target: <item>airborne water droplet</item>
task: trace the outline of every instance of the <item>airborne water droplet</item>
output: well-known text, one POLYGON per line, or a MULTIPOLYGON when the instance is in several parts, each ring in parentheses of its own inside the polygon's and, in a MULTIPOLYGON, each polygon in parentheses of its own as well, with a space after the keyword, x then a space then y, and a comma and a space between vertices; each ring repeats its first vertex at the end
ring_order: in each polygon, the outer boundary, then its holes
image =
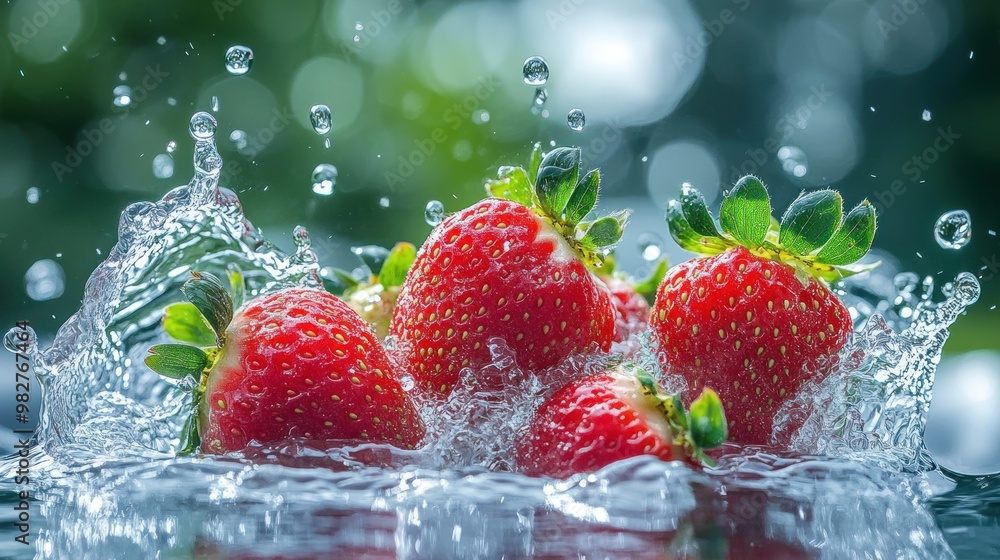
POLYGON ((320 135, 329 133, 332 127, 332 115, 328 106, 323 104, 316 104, 310 110, 310 121, 315 132, 320 135))
POLYGON ((382 208, 388 208, 390 205, 390 199, 387 197, 381 197, 379 200, 379 206, 382 208))
POLYGON ((311 248, 311 238, 306 228, 298 224, 293 230, 293 241, 299 253, 306 251, 311 248))
POLYGON ((538 87, 540 88, 536 88, 532 106, 531 111, 534 114, 540 114, 546 102, 548 97, 548 93, 546 88, 538 87))
POLYGON ((11 328, 3 337, 3 346, 12 353, 33 354, 37 343, 37 336, 34 330, 30 326, 23 330, 18 327, 11 328), (28 351, 24 352, 24 346, 19 347, 19 345, 26 345, 28 351))
POLYGON ((312 174, 312 186, 313 192, 322 196, 329 196, 333 193, 338 175, 338 171, 336 167, 330 164, 324 163, 317 165, 312 174))
POLYGON ((172 177, 174 170, 174 162, 172 156, 166 153, 155 156, 152 163, 154 176, 160 179, 164 179, 172 177))
POLYGON ((45 301, 58 298, 63 294, 65 286, 65 275, 61 266, 53 260, 43 259, 34 263, 26 272, 24 278, 26 294, 34 301, 45 301))
POLYGON ((229 73, 233 75, 245 75, 251 68, 254 56, 252 50, 246 46, 238 45, 234 45, 228 49, 225 56, 226 68, 229 73))
POLYGON ((173 153, 176 149, 177 145, 175 141, 172 140, 167 143, 166 147, 166 151, 169 153, 173 153))
POLYGON ((426 204, 424 216, 427 224, 433 227, 437 226, 443 221, 444 215, 444 208, 442 203, 437 200, 431 200, 426 204))
POLYGON ((324 145, 326 149, 329 149, 331 146, 331 141, 329 137, 327 138, 325 138, 324 145))
POLYGON ((922 120, 926 122, 927 122, 931 121, 932 115, 930 110, 925 109, 922 113, 922 120))
POLYGON ((567 113, 567 122, 570 128, 575 131, 581 131, 584 129, 586 122, 585 115, 582 109, 574 108, 567 113))
POLYGON ((219 110, 219 101, 217 96, 212 96, 211 103, 211 105, 212 111, 217 113, 219 110))
POLYGON ((490 121, 490 114, 487 110, 483 109, 479 109, 473 113, 472 118, 472 122, 475 124, 484 124, 490 121))
POLYGON ((955 210, 947 212, 939 217, 934 228, 934 235, 937 242, 942 248, 951 249, 959 249, 967 245, 971 238, 972 233, 971 228, 971 218, 968 212, 964 210, 955 210))
POLYGON ((37 187, 30 187, 26 193, 26 199, 29 204, 35 204, 39 201, 40 197, 40 189, 37 187))
POLYGON ((191 118, 189 128, 189 132, 192 137, 197 140, 207 140, 213 137, 217 128, 217 123, 214 117, 206 112, 202 111, 194 114, 191 118))
POLYGON ((116 86, 113 90, 113 96, 114 94, 113 105, 120 107, 126 107, 130 105, 132 100, 132 89, 128 86, 123 84, 116 86))
POLYGON ((637 241, 641 257, 646 261, 654 261, 660 257, 662 253, 662 239, 657 234, 650 232, 644 232, 639 235, 637 241))
POLYGON ((523 66, 523 79, 526 84, 532 86, 540 86, 546 83, 549 76, 549 69, 545 60, 539 56, 533 56, 526 59, 523 66))

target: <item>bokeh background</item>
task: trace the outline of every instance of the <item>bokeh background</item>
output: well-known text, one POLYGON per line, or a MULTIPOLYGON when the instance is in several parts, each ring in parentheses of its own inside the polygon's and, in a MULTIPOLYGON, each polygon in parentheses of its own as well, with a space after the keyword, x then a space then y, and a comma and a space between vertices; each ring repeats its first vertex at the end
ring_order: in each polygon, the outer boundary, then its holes
MULTIPOLYGON (((290 249, 293 226, 307 226, 322 264, 351 268, 353 245, 422 241, 429 231, 423 211, 431 199, 453 212, 483 196, 482 184, 501 165, 524 162, 534 142, 580 145, 587 165, 603 169, 603 208, 631 207, 636 212, 618 255, 626 269, 641 275, 649 265, 646 258, 664 252, 675 262, 686 257, 668 238, 662 214, 666 201, 688 180, 714 200, 743 173, 756 173, 770 186, 775 207, 781 209, 801 190, 829 186, 842 190, 848 206, 869 198, 881 213, 876 245, 893 265, 945 283, 964 269, 982 276, 984 297, 954 328, 947 352, 1000 348, 1000 281, 998 194, 1000 107, 1000 3, 933 0, 545 0, 452 2, 402 0, 161 2, 52 0, 7 0, 0 9, 5 40, 0 42, 0 326, 29 319, 44 341, 77 309, 87 277, 115 243, 119 212, 132 202, 155 199, 192 177, 190 115, 211 110, 219 121, 218 144, 225 161, 223 183, 239 193, 249 218, 279 245, 290 249), (940 247, 932 234, 938 215, 963 208, 972 215, 972 242, 957 251, 940 247), (533 54, 546 58, 551 72, 543 105, 535 106, 536 90, 522 80, 522 63, 533 54), (237 43, 254 49, 253 66, 245 76, 227 73, 223 54, 237 43), (309 125, 309 108, 321 102, 332 109, 332 130, 321 137, 309 125), (313 190, 312 171, 323 162, 339 170, 333 192, 313 190), (583 109, 587 126, 578 132, 566 125, 570 108, 583 109)), ((1000 364, 990 355, 953 367, 956 386, 1000 401, 1000 364)), ((976 421, 1000 424, 997 414, 976 421)))

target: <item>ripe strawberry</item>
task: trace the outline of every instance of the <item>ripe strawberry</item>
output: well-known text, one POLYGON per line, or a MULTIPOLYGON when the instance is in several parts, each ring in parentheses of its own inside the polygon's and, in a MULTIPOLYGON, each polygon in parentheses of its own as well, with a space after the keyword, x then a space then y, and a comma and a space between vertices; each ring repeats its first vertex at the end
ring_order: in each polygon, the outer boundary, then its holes
POLYGON ((726 438, 726 421, 719 399, 711 389, 706 389, 692 405, 690 414, 685 411, 678 395, 661 396, 653 379, 647 372, 631 366, 620 366, 614 369, 572 381, 554 393, 537 411, 517 449, 518 463, 524 473, 533 476, 565 477, 575 473, 594 471, 619 460, 644 454, 654 455, 664 460, 682 460, 694 464, 710 461, 701 450, 721 445, 726 438))
POLYGON ((656 265, 650 276, 640 281, 635 281, 614 270, 613 260, 609 258, 601 269, 597 271, 599 277, 606 285, 612 296, 612 301, 617 313, 615 342, 623 342, 632 336, 647 330, 651 305, 654 301, 656 292, 667 271, 667 259, 661 259, 656 265))
POLYGON ((649 321, 659 348, 659 360, 664 367, 685 377, 692 391, 708 385, 716 389, 728 413, 731 441, 747 444, 767 444, 771 438, 775 413, 796 395, 806 380, 823 378, 831 370, 853 327, 849 312, 823 282, 837 280, 875 266, 850 266, 869 250, 875 231, 875 214, 867 199, 842 219, 841 195, 829 189, 803 194, 792 203, 779 224, 770 218, 770 205, 765 186, 754 177, 745 177, 725 196, 720 215, 721 234, 697 189, 684 187, 680 199, 668 203, 667 218, 672 236, 683 248, 712 256, 693 259, 671 269, 661 286, 649 321))
POLYGON ((423 436, 423 424, 407 394, 403 390, 390 361, 364 321, 343 302, 325 291, 301 288, 286 289, 251 301, 233 314, 233 300, 215 276, 195 273, 182 289, 190 301, 168 307, 164 323, 166 332, 175 338, 201 346, 217 346, 203 350, 190 345, 166 344, 152 347, 145 363, 156 372, 194 386, 194 407, 184 435, 184 452, 193 451, 200 441, 202 452, 221 453, 244 449, 250 442, 273 443, 292 438, 315 439, 359 439, 413 448, 423 436))
POLYGON ((487 184, 488 193, 505 198, 489 198, 445 219, 422 246, 402 286, 389 331, 396 337, 395 358, 414 376, 417 386, 426 394, 448 395, 465 367, 475 370, 490 362, 489 341, 501 338, 512 351, 519 366, 529 372, 552 366, 570 354, 597 348, 607 352, 615 335, 615 312, 607 289, 587 268, 584 262, 599 263, 605 250, 619 240, 627 214, 621 213, 587 222, 582 221, 596 204, 599 181, 598 171, 592 170, 579 180, 580 149, 556 148, 539 161, 537 146, 531 171, 510 167, 500 168, 500 179, 487 184))

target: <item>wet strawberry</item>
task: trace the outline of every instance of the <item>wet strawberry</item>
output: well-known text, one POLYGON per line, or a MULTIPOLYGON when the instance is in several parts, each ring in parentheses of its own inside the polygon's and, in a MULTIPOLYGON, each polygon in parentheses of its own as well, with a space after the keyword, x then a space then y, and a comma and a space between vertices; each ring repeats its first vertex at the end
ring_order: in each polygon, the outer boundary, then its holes
POLYGON ((626 217, 625 213, 583 222, 596 204, 599 176, 595 169, 579 179, 580 149, 556 148, 537 163, 537 175, 521 168, 501 168, 501 179, 490 183, 487 190, 496 196, 448 217, 435 229, 419 251, 401 289, 389 332, 396 337, 395 357, 412 374, 423 393, 444 396, 450 393, 464 368, 478 369, 492 361, 488 344, 500 339, 513 351, 518 365, 529 372, 555 365, 570 354, 595 349, 608 350, 615 335, 615 311, 607 287, 590 272, 584 262, 599 263, 605 250, 619 240, 626 217))
POLYGON ((649 277, 642 280, 636 281, 621 274, 613 271, 613 263, 610 269, 606 265, 598 272, 598 276, 605 284, 611 293, 614 306, 617 313, 615 342, 624 342, 631 337, 647 330, 651 306, 655 299, 656 292, 667 271, 667 263, 666 259, 661 259, 655 266, 649 277))
POLYGON ((597 470, 616 461, 644 454, 652 455, 664 460, 680 460, 695 464, 708 461, 701 450, 722 444, 726 436, 725 417, 717 396, 708 388, 692 405, 690 415, 685 411, 677 395, 665 396, 660 394, 652 377, 646 372, 630 366, 619 366, 618 368, 570 382, 554 393, 537 411, 517 449, 518 463, 523 473, 535 476, 567 477, 572 474, 597 470))
POLYGON ((801 195, 789 208, 778 225, 772 222, 766 189, 755 177, 743 178, 722 203, 720 233, 697 190, 685 187, 679 201, 670 201, 667 213, 671 234, 683 248, 712 256, 696 258, 674 267, 661 284, 650 319, 663 367, 686 378, 693 392, 707 386, 717 390, 727 412, 731 442, 763 445, 770 441, 776 412, 796 395, 807 380, 824 378, 832 369, 853 327, 849 312, 825 284, 871 267, 850 265, 866 254, 875 233, 875 212, 866 200, 842 219, 841 197, 829 189, 801 195))
POLYGON ((366 323, 343 302, 325 291, 300 288, 287 289, 256 299, 234 312, 232 299, 215 276, 197 273, 183 288, 191 303, 170 306, 165 319, 165 331, 180 340, 202 346, 216 344, 216 348, 201 349, 190 345, 166 344, 152 347, 146 362, 156 372, 194 385, 195 407, 185 435, 185 450, 193 450, 199 441, 204 452, 219 453, 244 449, 250 442, 273 443, 293 438, 319 440, 347 439, 390 443, 402 447, 414 447, 423 435, 423 424, 407 394, 403 391, 394 368, 366 323))

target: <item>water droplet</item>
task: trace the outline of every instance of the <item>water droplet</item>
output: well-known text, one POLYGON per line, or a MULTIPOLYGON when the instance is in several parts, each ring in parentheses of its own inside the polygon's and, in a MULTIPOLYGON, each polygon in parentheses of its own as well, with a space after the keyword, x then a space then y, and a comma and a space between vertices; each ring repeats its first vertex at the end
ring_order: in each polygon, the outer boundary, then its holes
POLYGON ((582 109, 574 108, 567 113, 567 123, 571 129, 578 132, 584 129, 586 122, 585 115, 582 109))
POLYGON ((123 81, 127 80, 127 72, 123 71, 121 73, 120 71, 119 78, 122 82, 123 81))
POLYGON ((167 100, 168 105, 173 106, 174 106, 177 104, 177 100, 176 99, 172 97, 168 97, 167 100))
POLYGON ((531 110, 532 114, 540 114, 542 111, 548 97, 547 89, 539 87, 540 88, 536 88, 531 110))
POLYGON ((311 238, 306 228, 298 224, 293 230, 293 241, 297 249, 297 252, 302 252, 311 248, 311 238))
POLYGON ((165 44, 167 40, 165 36, 160 36, 156 41, 158 45, 165 45, 165 44))
POLYGON ((901 293, 913 293, 921 281, 916 274, 912 272, 903 272, 896 275, 893 280, 895 289, 901 293))
POLYGON ((788 145, 780 147, 777 152, 777 156, 782 165, 783 170, 790 175, 797 177, 804 177, 808 171, 808 164, 805 152, 801 149, 795 146, 788 145))
POLYGON ((437 200, 430 200, 426 205, 424 214, 425 222, 432 227, 439 225, 444 220, 444 208, 442 203, 437 200))
POLYGON ((177 145, 175 141, 172 140, 167 143, 166 147, 166 151, 169 153, 173 153, 176 149, 177 145))
POLYGON ((362 22, 358 21, 355 25, 355 30, 360 31, 361 31, 364 29, 364 25, 362 22))
POLYGON ((329 133, 332 127, 332 115, 328 106, 323 104, 316 104, 310 110, 310 119, 313 129, 317 134, 322 135, 329 133))
POLYGON ((452 156, 458 161, 467 161, 472 157, 473 153, 472 144, 467 140, 462 139, 456 142, 452 149, 452 156))
POLYGON ((961 303, 965 305, 970 305, 979 299, 981 292, 981 287, 978 281, 974 275, 968 272, 961 272, 956 278, 953 284, 953 289, 954 297, 961 303))
POLYGON ((3 346, 12 353, 33 354, 37 343, 37 336, 34 330, 29 325, 25 330, 18 327, 11 328, 3 337, 3 346), (27 345, 27 352, 24 351, 24 346, 19 347, 19 345, 27 345))
POLYGON ((379 206, 383 208, 388 208, 390 205, 390 199, 387 197, 381 197, 379 200, 379 206))
POLYGON ((194 114, 191 118, 189 128, 189 132, 192 137, 197 140, 207 140, 213 138, 217 128, 217 123, 214 117, 206 112, 202 111, 194 114))
POLYGON ((240 129, 236 129, 231 132, 229 139, 233 143, 237 150, 243 150, 247 145, 247 133, 240 129))
POLYGON ((26 199, 29 204, 35 204, 39 201, 41 190, 37 187, 30 187, 26 193, 26 199))
POLYGON ((657 234, 650 232, 644 232, 639 235, 637 241, 641 257, 646 261, 654 261, 660 257, 662 253, 662 238, 657 234))
POLYGON ((646 155, 642 156, 641 161, 645 163, 646 162, 648 161, 648 156, 644 156, 646 155))
POLYGON ((312 188, 314 193, 324 196, 328 196, 332 194, 338 177, 338 171, 336 167, 330 164, 323 163, 316 166, 312 174, 312 188))
POLYGON ((331 141, 329 137, 326 137, 324 141, 324 145, 326 149, 330 149, 331 145, 331 141))
POLYGON ((212 111, 217 113, 219 110, 219 101, 217 96, 212 96, 211 103, 211 105, 212 111))
POLYGON ((549 69, 545 60, 539 56, 533 56, 526 59, 523 66, 523 79, 526 84, 532 86, 540 86, 546 83, 549 76, 549 69))
POLYGON ((57 298, 63 294, 65 286, 65 276, 62 267, 54 261, 49 259, 43 259, 34 263, 26 272, 24 278, 26 294, 34 301, 45 301, 57 298))
POLYGON ((922 120, 926 122, 930 121, 932 117, 931 111, 926 109, 922 111, 922 120))
POLYGON ((250 48, 240 45, 234 45, 229 48, 225 55, 226 68, 229 73, 233 75, 245 75, 251 68, 254 56, 253 52, 250 48))
POLYGON ((951 249, 959 249, 967 245, 971 238, 972 233, 971 228, 971 218, 968 212, 964 210, 955 210, 947 212, 939 217, 934 228, 934 235, 937 242, 942 248, 951 249))
POLYGON ((472 118, 472 122, 475 124, 484 124, 490 121, 490 114, 487 110, 483 109, 479 109, 473 113, 472 118))
POLYGON ((132 89, 128 86, 123 84, 116 86, 113 90, 114 97, 113 102, 115 106, 122 107, 126 107, 130 105, 132 100, 132 89))
POLYGON ((153 160, 152 164, 154 176, 160 179, 164 179, 172 177, 174 170, 174 162, 172 156, 166 153, 164 153, 156 156, 153 160))

